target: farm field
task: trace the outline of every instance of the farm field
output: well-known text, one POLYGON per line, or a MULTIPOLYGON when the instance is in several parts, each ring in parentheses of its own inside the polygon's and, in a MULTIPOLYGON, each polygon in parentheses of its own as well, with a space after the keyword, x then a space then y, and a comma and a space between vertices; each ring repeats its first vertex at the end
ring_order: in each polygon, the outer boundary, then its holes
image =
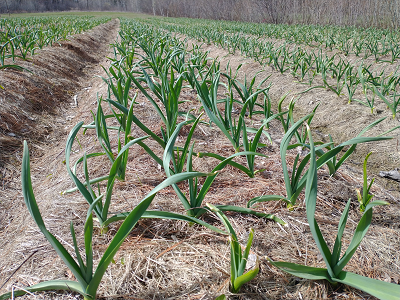
POLYGON ((0 213, 0 276, 1 294, 49 280, 58 280, 57 287, 62 290, 26 295, 21 299, 81 299, 79 293, 104 299, 215 299, 224 293, 228 299, 377 299, 398 299, 400 295, 399 183, 379 177, 379 171, 389 171, 399 167, 398 130, 398 105, 400 101, 398 60, 400 55, 398 33, 384 30, 330 27, 253 24, 139 16, 109 20, 104 16, 54 16, 0 19, 2 38, 0 80, 0 162, 1 166, 0 213), (61 20, 73 24, 39 44, 61 20), (37 23, 29 41, 25 35, 24 20, 37 23), (246 247, 251 247, 240 267, 232 267, 235 256, 239 260, 246 247), (230 281, 233 268, 241 281, 230 281), (42 233, 59 241, 51 245, 42 233), (325 269, 299 269, 299 265, 325 269), (29 176, 29 163, 33 189, 31 194, 29 176), (27 146, 22 150, 22 140, 28 140, 27 146), (339 226, 340 242, 335 242, 339 226), (41 215, 37 213, 33 193, 41 215), (31 207, 29 212, 23 198, 31 207))

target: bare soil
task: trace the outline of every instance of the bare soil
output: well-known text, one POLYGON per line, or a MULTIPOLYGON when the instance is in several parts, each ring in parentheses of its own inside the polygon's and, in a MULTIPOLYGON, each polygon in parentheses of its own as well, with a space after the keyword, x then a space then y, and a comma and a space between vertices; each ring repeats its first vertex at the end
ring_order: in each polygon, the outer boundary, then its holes
MULTIPOLYGON (((107 85, 95 75, 105 76, 102 66, 108 67, 108 45, 117 38, 117 21, 112 21, 87 33, 75 36, 60 46, 45 49, 27 65, 34 73, 8 71, 0 73, 0 81, 6 91, 0 91, 0 100, 9 104, 0 107, 3 162, 0 196, 0 284, 12 276, 1 292, 9 291, 12 286, 25 286, 52 279, 73 279, 71 272, 67 269, 37 228, 26 209, 20 189, 19 179, 22 139, 28 139, 30 144, 34 190, 41 212, 49 229, 72 253, 69 223, 72 219, 76 228, 78 241, 82 241, 87 204, 79 193, 60 195, 72 185, 63 163, 66 136, 78 121, 92 122, 91 110, 95 110, 97 95, 107 95, 107 85), (17 270, 21 263, 34 252, 34 255, 17 270), (19 85, 11 84, 15 80, 21 80, 19 85), (73 104, 77 94, 78 108, 73 104), (56 96, 48 96, 49 88, 56 96)), ((327 282, 303 280, 286 274, 271 266, 266 259, 282 260, 320 267, 324 266, 308 227, 303 196, 291 212, 282 203, 276 202, 258 205, 257 210, 275 214, 288 223, 287 228, 265 219, 235 214, 227 214, 244 243, 249 229, 254 227, 255 235, 252 252, 261 258, 260 274, 243 288, 240 295, 229 295, 229 248, 226 238, 203 228, 180 222, 153 220, 141 220, 116 255, 115 261, 106 272, 99 290, 99 297, 103 299, 213 299, 223 292, 233 299, 374 299, 367 294, 345 286, 331 287, 327 282)), ((319 185, 317 219, 331 246, 346 200, 352 199, 351 211, 343 242, 345 247, 349 242, 360 216, 357 204, 356 188, 362 188, 362 173, 359 167, 366 153, 374 149, 376 153, 367 165, 369 170, 391 169, 399 163, 397 141, 359 147, 353 161, 347 164, 332 178, 324 168, 319 173, 319 185)), ((378 177, 372 191, 375 198, 388 201, 392 205, 376 208, 369 232, 345 270, 389 282, 400 283, 400 207, 398 186, 378 177)), ((258 169, 266 169, 253 178, 249 178, 229 166, 218 175, 206 198, 206 202, 244 206, 253 197, 265 194, 285 195, 279 152, 279 142, 283 135, 276 121, 270 130, 274 143, 261 151, 269 157, 256 159, 258 169)), ((355 136, 360 130, 379 116, 370 114, 325 90, 311 90, 296 102, 296 118, 312 110, 317 102, 321 102, 314 122, 314 131, 319 139, 326 139, 329 132, 337 143, 355 136)), ((126 182, 116 182, 112 203, 112 212, 130 210, 165 177, 160 167, 137 145, 130 152, 126 182)), ((230 144, 214 127, 199 125, 195 133, 196 151, 214 152, 227 157, 235 152, 230 144)), ((294 93, 304 90, 305 86, 294 82, 293 77, 267 68, 258 75, 259 80, 271 74, 272 86, 271 90, 275 103, 286 91, 291 91, 288 101, 294 93)), ((220 58, 222 67, 229 61, 232 68, 244 62, 240 76, 250 78, 261 69, 259 64, 239 56, 231 55, 209 44, 205 49, 210 51, 210 56, 220 58)), ((159 193, 150 208, 185 213, 183 208, 171 187, 159 193)), ((135 110, 136 116, 153 130, 160 130, 160 123, 155 111, 139 93, 135 110)), ((80 146, 75 143, 73 161, 85 152, 95 152, 101 150, 93 132, 88 131, 86 135, 79 135, 80 146)), ((95 258, 98 262, 119 225, 114 223, 105 235, 96 234, 94 242, 95 258)), ((100 157, 90 161, 91 177, 107 174, 110 166, 108 158, 100 157)), ((25 296, 25 299, 80 299, 76 294, 47 293, 36 296, 25 296)), ((200 109, 194 91, 185 89, 180 96, 187 101, 183 109, 200 109)), ((196 158, 193 165, 197 171, 210 171, 217 163, 214 159, 196 158)), ((397 124, 389 118, 371 133, 375 135, 397 124)), ((162 151, 155 142, 145 142, 161 156, 162 151)), ((207 216, 206 221, 216 226, 221 226, 215 217, 207 216)), ((288 163, 293 164, 296 150, 288 155, 288 163)), ((177 141, 183 142, 188 131, 186 127, 177 141)), ((144 134, 136 127, 132 135, 138 137, 144 134)), ((253 120, 253 126, 261 125, 261 118, 253 120)), ((112 136, 112 144, 116 146, 116 137, 112 136)), ((372 170, 370 179, 378 175, 372 170)), ((238 158, 238 162, 245 163, 244 158, 238 158)))

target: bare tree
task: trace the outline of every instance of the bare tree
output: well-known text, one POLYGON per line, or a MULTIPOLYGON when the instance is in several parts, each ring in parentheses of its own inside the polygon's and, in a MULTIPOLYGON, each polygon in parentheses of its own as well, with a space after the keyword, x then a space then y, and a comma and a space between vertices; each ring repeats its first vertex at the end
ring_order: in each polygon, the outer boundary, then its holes
POLYGON ((75 9, 88 10, 116 10, 140 12, 155 15, 181 17, 214 19, 259 22, 280 23, 327 24, 340 25, 375 26, 397 28, 400 24, 400 0, 269 0, 148 0, 17 0, 0 0, 0 13, 8 13, 26 11, 51 11, 75 9))
POLYGON ((8 4, 8 2, 9 1, 5 0, 7 11, 7 12, 9 15, 10 17, 10 12, 8 4))

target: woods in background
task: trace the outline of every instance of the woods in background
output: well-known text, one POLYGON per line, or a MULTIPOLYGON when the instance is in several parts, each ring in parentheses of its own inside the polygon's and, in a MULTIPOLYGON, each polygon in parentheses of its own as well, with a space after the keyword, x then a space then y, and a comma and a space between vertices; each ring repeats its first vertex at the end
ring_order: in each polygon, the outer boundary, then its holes
POLYGON ((0 13, 60 11, 71 10, 106 11, 126 11, 144 13, 161 16, 215 19, 253 22, 317 24, 369 26, 397 28, 400 24, 400 0, 275 0, 1 0, 0 5, 0 13))

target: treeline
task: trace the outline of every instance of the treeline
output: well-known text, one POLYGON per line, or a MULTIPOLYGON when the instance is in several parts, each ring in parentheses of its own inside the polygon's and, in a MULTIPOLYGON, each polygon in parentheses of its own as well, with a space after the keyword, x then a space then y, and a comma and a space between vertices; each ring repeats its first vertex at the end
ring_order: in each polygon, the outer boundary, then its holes
POLYGON ((295 24, 293 23, 310 24, 353 25, 366 27, 371 26, 398 28, 400 24, 400 0, 275 0, 0 0, 0 13, 58 11, 71 10, 106 11, 129 11, 164 16, 215 19, 257 22, 280 23, 295 24))
POLYGON ((133 11, 134 7, 128 7, 127 4, 133 1, 117 0, 0 0, 0 13, 36 12, 57 11, 79 10, 98 11, 133 11))

